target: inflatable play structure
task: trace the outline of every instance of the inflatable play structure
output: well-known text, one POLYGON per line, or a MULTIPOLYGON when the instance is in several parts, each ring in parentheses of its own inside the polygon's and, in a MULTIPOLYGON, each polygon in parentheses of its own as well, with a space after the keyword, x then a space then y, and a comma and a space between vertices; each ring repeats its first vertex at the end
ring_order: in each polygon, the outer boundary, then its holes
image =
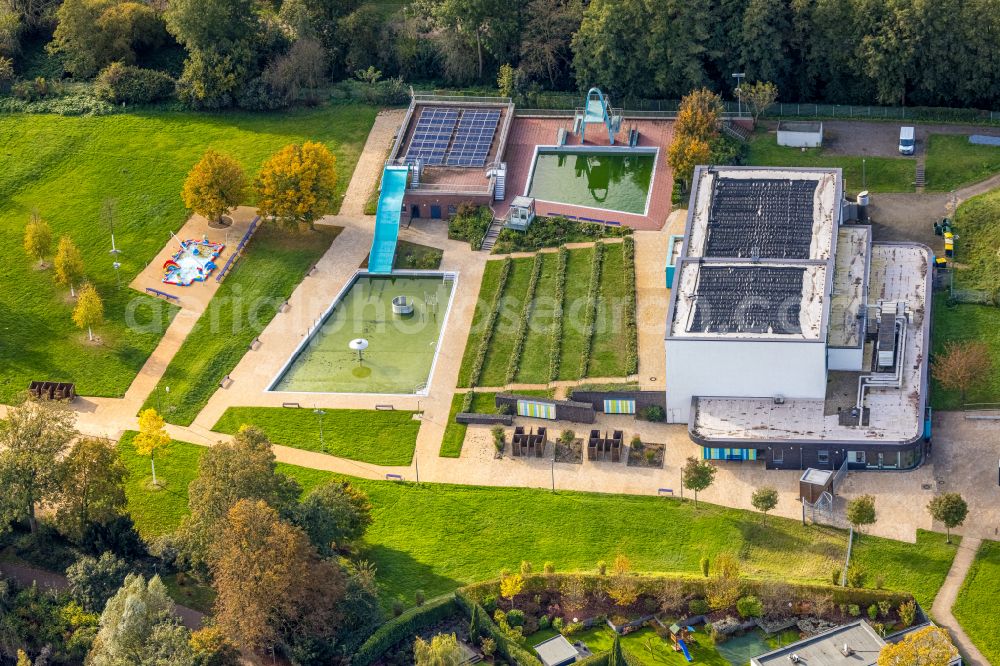
POLYGON ((206 236, 199 240, 193 239, 180 242, 180 249, 169 259, 163 265, 163 283, 184 286, 188 286, 197 281, 203 281, 217 268, 215 261, 226 246, 222 243, 210 242, 206 236))

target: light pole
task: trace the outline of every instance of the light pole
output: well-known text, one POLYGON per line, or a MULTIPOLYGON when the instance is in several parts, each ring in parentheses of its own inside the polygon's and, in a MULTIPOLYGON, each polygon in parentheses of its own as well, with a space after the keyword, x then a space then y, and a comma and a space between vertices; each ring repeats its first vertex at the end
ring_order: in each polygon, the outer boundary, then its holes
POLYGON ((314 409, 313 411, 319 418, 319 429, 320 441, 321 449, 325 450, 324 438, 323 427, 323 417, 326 412, 321 409, 314 409))
POLYGON ((862 158, 862 189, 865 190, 867 189, 866 184, 866 158, 862 158))
POLYGON ((116 287, 120 289, 120 276, 119 271, 121 264, 118 260, 118 255, 120 251, 116 246, 113 227, 115 207, 114 201, 110 199, 104 201, 104 214, 109 224, 111 239, 111 248, 110 253, 113 258, 113 267, 116 273, 116 287))
POLYGON ((745 72, 739 72, 734 74, 733 72, 732 77, 736 79, 736 87, 735 92, 737 93, 738 101, 738 115, 741 119, 742 115, 742 103, 741 97, 742 93, 741 84, 742 79, 746 76, 745 72))

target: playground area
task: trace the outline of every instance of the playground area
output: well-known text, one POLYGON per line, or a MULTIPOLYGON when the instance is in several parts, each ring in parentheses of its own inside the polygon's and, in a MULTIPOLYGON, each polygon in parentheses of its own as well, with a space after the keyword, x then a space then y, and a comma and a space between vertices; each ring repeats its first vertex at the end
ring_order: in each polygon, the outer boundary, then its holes
POLYGON ((448 316, 455 284, 455 274, 397 271, 390 276, 378 276, 360 272, 351 280, 271 384, 269 390, 277 392, 327 393, 424 394, 428 389, 436 360, 441 334, 448 316))
POLYGON ((232 219, 232 224, 222 227, 198 215, 192 215, 179 230, 169 235, 165 245, 128 286, 138 291, 167 299, 187 310, 200 313, 206 309, 220 283, 218 279, 222 270, 238 248, 241 240, 247 233, 256 215, 253 207, 239 207, 226 219, 232 219))

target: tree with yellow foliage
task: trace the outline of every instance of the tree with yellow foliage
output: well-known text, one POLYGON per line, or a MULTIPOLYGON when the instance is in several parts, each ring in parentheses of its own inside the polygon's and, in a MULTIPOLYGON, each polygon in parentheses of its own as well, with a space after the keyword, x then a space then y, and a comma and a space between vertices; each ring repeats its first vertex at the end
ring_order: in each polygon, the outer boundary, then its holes
POLYGON ((674 172, 674 178, 683 182, 686 191, 692 178, 694 169, 697 165, 710 163, 712 154, 710 145, 705 140, 692 136, 676 136, 668 150, 668 162, 674 172))
POLYGON ((170 443, 170 437, 166 432, 164 420, 155 409, 150 408, 142 411, 139 416, 139 433, 134 440, 134 445, 138 455, 150 455, 153 481, 154 486, 158 485, 155 468, 155 455, 158 450, 165 449, 170 443))
POLYGON ((72 315, 74 323, 81 329, 87 329, 89 341, 94 341, 93 328, 100 325, 104 319, 104 310, 103 301, 93 285, 88 282, 82 286, 78 295, 77 303, 72 315))
POLYGON ((313 223, 330 209, 334 201, 337 181, 336 158, 324 144, 316 142, 306 142, 302 145, 291 144, 283 148, 265 163, 255 182, 258 198, 258 214, 275 218, 278 223, 288 227, 313 227, 313 223))
POLYGON ((614 560, 612 567, 612 575, 609 580, 608 589, 608 594, 619 606, 626 607, 637 601, 639 591, 638 580, 631 574, 631 563, 629 558, 623 554, 619 553, 614 560))
POLYGON ((690 93, 683 98, 679 106, 677 117, 674 127, 675 137, 695 137, 707 143, 719 135, 719 126, 725 109, 720 96, 706 88, 701 88, 690 93))
POLYGON ((958 656, 958 652, 947 633, 944 629, 934 626, 928 626, 905 636, 899 643, 888 643, 880 651, 877 661, 878 666, 946 666, 958 656))
POLYGON ((50 252, 52 240, 52 233, 48 223, 43 220, 37 212, 33 212, 30 220, 25 228, 23 240, 24 249, 28 256, 38 261, 40 269, 45 267, 44 259, 50 252))
POLYGON ((84 270, 82 255, 72 239, 66 236, 60 238, 54 259, 55 279, 58 284, 69 287, 71 296, 75 297, 74 286, 83 278, 84 270))
POLYGON ((229 156, 208 150, 190 171, 180 193, 185 206, 211 221, 219 221, 226 212, 238 205, 245 194, 247 183, 243 169, 239 162, 229 156))
POLYGON ((525 583, 524 577, 519 573, 510 574, 506 572, 501 572, 500 593, 502 598, 510 600, 512 610, 514 607, 514 598, 521 592, 524 587, 525 583))

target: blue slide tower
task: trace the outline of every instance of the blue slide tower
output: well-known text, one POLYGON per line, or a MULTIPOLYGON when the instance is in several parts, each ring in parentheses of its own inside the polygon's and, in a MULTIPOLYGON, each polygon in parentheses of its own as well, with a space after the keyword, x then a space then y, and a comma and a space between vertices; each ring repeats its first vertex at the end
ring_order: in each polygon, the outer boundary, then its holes
POLYGON ((403 166, 385 166, 383 173, 377 210, 374 234, 369 259, 368 272, 373 273, 387 274, 391 273, 398 239, 403 199, 406 187, 409 167, 403 166))

